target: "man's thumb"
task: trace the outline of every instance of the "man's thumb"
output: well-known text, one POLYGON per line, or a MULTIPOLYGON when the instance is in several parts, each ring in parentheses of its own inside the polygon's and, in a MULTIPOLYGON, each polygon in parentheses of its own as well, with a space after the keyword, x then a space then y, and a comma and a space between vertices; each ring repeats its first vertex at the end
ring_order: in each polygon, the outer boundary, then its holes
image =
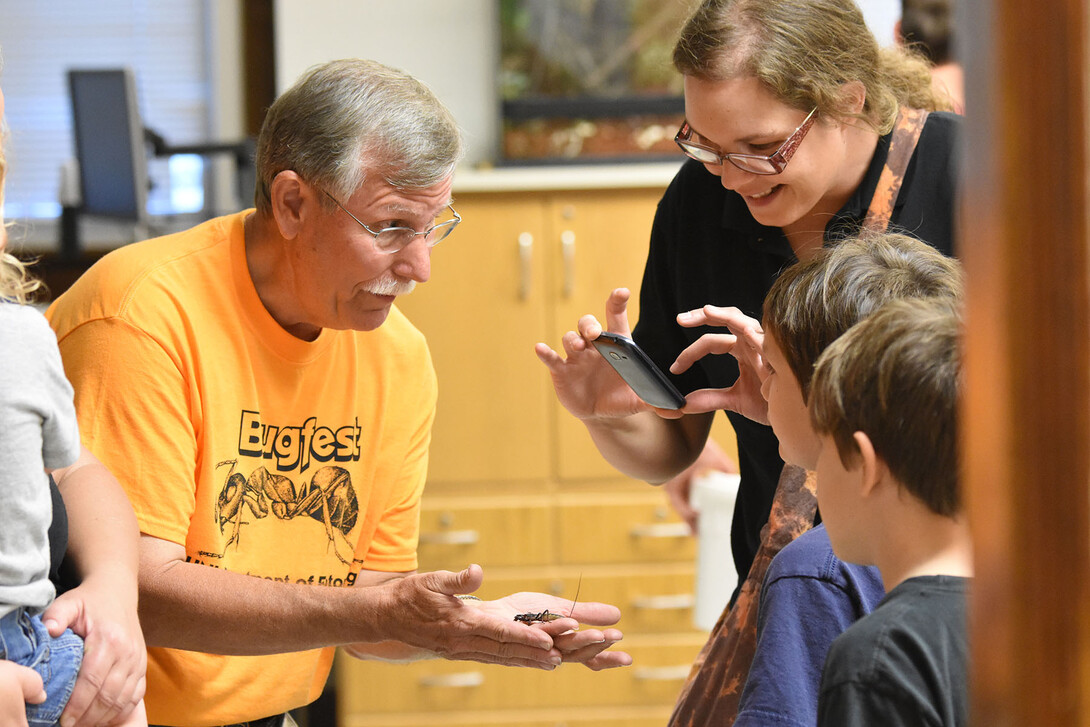
POLYGON ((437 571, 430 574, 431 578, 429 585, 430 590, 449 595, 468 594, 478 589, 483 584, 483 570, 479 565, 473 564, 459 572, 437 571))

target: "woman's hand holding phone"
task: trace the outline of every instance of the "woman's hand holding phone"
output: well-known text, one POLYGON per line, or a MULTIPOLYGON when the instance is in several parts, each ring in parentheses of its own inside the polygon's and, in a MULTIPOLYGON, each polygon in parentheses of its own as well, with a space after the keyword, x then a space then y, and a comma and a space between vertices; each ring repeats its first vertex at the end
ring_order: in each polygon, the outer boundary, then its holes
MULTIPOLYGON (((536 354, 549 370, 558 399, 570 413, 580 419, 601 419, 622 418, 650 409, 604 360, 591 343, 603 333, 603 326, 594 316, 586 315, 579 319, 577 331, 570 331, 562 337, 563 356, 544 343, 538 343, 535 347, 536 354)), ((627 317, 627 303, 631 294, 624 288, 618 288, 611 293, 606 305, 606 321, 609 331, 627 337, 630 333, 627 317)))

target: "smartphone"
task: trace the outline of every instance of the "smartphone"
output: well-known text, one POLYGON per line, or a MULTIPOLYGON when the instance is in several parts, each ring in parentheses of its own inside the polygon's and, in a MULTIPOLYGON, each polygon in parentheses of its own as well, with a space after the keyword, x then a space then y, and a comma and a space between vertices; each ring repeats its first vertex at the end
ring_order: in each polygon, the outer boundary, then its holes
POLYGON ((592 342, 599 352, 643 401, 657 408, 674 410, 682 408, 686 402, 684 397, 645 353, 629 338, 616 334, 604 332, 592 342))

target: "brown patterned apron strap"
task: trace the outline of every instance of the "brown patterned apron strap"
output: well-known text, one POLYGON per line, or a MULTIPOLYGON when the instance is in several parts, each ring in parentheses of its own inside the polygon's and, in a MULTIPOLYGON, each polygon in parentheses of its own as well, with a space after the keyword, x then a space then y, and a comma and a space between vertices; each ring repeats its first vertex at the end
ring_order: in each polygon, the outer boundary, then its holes
POLYGON ((917 109, 901 108, 896 119, 891 140, 889 152, 873 197, 863 223, 864 228, 877 232, 884 232, 888 226, 903 180, 905 172, 915 149, 929 112, 917 109))
POLYGON ((669 722, 670 727, 695 727, 699 725, 732 725, 736 717, 741 694, 755 653, 758 604, 762 584, 771 561, 782 548, 813 526, 816 510, 816 478, 813 473, 792 465, 785 465, 779 480, 768 522, 761 531, 761 544, 732 608, 724 611, 695 662, 669 722))

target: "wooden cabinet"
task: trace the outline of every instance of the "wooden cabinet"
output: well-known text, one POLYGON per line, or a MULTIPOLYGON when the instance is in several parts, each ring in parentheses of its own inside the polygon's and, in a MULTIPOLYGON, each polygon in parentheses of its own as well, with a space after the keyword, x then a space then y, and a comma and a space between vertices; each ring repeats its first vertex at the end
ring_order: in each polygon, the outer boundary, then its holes
MULTIPOLYGON (((653 215, 664 185, 625 189, 455 193, 454 205, 465 219, 457 232, 432 253, 432 279, 398 304, 427 337, 438 374, 440 393, 421 523, 420 569, 459 569, 474 561, 485 567, 484 599, 519 591, 540 591, 573 598, 581 579, 580 599, 613 603, 622 609, 623 648, 636 658, 633 667, 596 673, 577 665, 565 665, 550 673, 439 660, 394 666, 337 656, 338 713, 343 727, 410 725, 660 725, 667 719, 690 665, 707 636, 692 626, 695 543, 658 488, 624 478, 601 458, 583 426, 558 405, 546 370, 533 351, 540 340, 556 348, 584 313, 602 314, 609 291, 622 285, 632 289, 631 320, 636 321, 638 293, 653 215)), ((717 430, 717 437, 731 449, 730 431, 717 430)))

